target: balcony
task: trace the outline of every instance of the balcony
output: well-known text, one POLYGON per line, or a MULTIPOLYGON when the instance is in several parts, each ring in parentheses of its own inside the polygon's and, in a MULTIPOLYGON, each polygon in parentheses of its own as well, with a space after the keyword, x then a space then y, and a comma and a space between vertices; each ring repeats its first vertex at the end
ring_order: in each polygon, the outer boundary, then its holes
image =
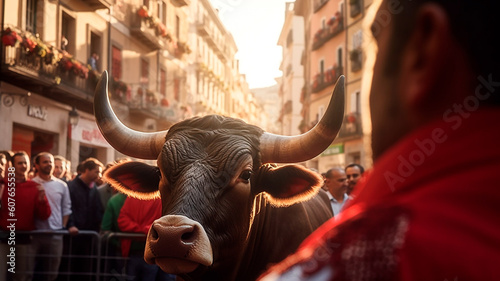
POLYGON ((330 0, 318 0, 314 1, 314 13, 318 12, 321 8, 325 6, 325 4, 330 0))
POLYGON ((361 14, 361 7, 362 9, 361 1, 363 0, 349 0, 350 10, 350 17, 353 18, 361 14))
POLYGON ((346 138, 357 137, 362 136, 363 132, 362 131, 361 117, 359 113, 351 113, 344 116, 343 124, 342 124, 338 137, 341 138, 346 138))
POLYGON ((331 39, 343 31, 344 29, 343 16, 337 11, 336 16, 331 17, 327 24, 326 28, 319 29, 315 34, 313 40, 312 49, 313 51, 318 49, 331 39))
POLYGON ((111 6, 113 1, 111 0, 74 0, 70 1, 60 1, 62 2, 69 8, 74 11, 79 12, 93 12, 100 9, 107 9, 111 6))
POLYGON ((111 99, 127 106, 129 111, 129 115, 136 119, 143 119, 152 118, 161 121, 160 126, 167 128, 178 121, 178 111, 175 106, 170 104, 168 100, 159 94, 144 87, 140 86, 133 88, 128 84, 122 81, 111 80, 110 85, 110 97, 111 99))
POLYGON ((171 0, 171 3, 176 7, 188 6, 190 3, 190 1, 188 0, 171 0))
POLYGON ((198 20, 196 23, 196 27, 199 35, 203 37, 208 37, 212 34, 211 33, 208 26, 209 21, 207 17, 205 15, 202 20, 198 20))
POLYGON ((317 93, 329 86, 334 85, 339 77, 343 74, 343 67, 341 66, 333 66, 327 70, 323 73, 319 74, 317 74, 312 84, 312 93, 317 93))
POLYGON ((12 84, 34 92, 39 93, 46 97, 63 103, 74 104, 79 104, 79 109, 92 113, 92 108, 94 91, 97 81, 98 72, 90 71, 86 64, 75 59, 69 53, 64 53, 43 42, 38 38, 24 31, 14 31, 9 28, 3 32, 2 40, 3 42, 3 56, 1 59, 1 72, 2 80, 7 81, 12 84))
POLYGON ((93 11, 100 9, 106 9, 110 7, 111 5, 111 3, 106 0, 82 0, 82 2, 86 3, 92 10, 93 11))
POLYGON ((150 16, 148 11, 144 7, 140 7, 136 12, 132 14, 131 34, 135 37, 152 51, 162 49, 165 45, 163 41, 163 37, 168 37, 169 35, 166 30, 165 26, 156 18, 150 16))

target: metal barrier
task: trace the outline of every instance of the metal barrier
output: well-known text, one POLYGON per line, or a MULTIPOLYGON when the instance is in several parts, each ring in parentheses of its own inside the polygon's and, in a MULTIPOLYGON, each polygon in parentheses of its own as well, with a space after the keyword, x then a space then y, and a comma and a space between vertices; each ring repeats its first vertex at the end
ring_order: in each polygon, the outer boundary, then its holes
MULTIPOLYGON (((135 240, 146 238, 145 234, 111 232, 101 235, 94 231, 79 231, 78 235, 73 236, 67 231, 52 231, 36 230, 38 231, 23 232, 19 231, 14 234, 19 237, 30 237, 30 244, 26 244, 32 250, 25 253, 16 253, 16 263, 25 260, 29 260, 34 261, 32 265, 28 266, 29 270, 21 271, 16 270, 16 274, 24 274, 33 276, 33 281, 44 279, 48 275, 57 275, 57 281, 89 280, 89 281, 128 280, 134 279, 127 275, 125 270, 130 257, 122 257, 117 243, 120 243, 120 239, 127 238, 135 240), (63 244, 63 249, 58 272, 39 270, 36 266, 36 261, 43 261, 58 257, 48 254, 38 254, 35 252, 37 243, 33 241, 45 241, 44 238, 48 241, 51 239, 61 239, 63 244)), ((7 245, 5 240, 1 243, 2 247, 0 262, 8 262, 8 253, 3 252, 4 246, 7 250, 11 247, 21 247, 20 245, 12 246, 7 245)), ((0 276, 0 280, 11 280, 13 274, 7 274, 7 276, 0 276)), ((0 231, 0 237, 8 238, 11 233, 0 231)), ((1 274, 7 272, 0 266, 1 274)))

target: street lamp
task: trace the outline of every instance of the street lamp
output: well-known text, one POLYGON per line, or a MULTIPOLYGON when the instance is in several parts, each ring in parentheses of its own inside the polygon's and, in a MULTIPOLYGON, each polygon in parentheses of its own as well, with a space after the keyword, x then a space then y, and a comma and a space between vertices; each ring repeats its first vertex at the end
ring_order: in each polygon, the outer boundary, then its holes
POLYGON ((75 106, 73 106, 71 111, 69 113, 69 122, 72 126, 76 126, 77 125, 79 121, 79 117, 80 117, 77 111, 75 106))

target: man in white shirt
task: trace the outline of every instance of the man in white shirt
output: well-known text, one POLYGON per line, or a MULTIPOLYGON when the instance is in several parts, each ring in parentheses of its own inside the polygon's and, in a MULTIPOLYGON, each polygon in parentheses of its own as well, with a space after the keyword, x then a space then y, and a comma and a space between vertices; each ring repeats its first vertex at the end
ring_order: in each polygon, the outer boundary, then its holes
POLYGON ((348 195, 346 194, 347 186, 348 186, 346 174, 344 169, 338 168, 331 168, 326 172, 325 177, 325 185, 328 190, 327 194, 330 199, 331 204, 333 213, 334 216, 338 216, 342 209, 342 208, 348 199, 348 195))
MULTIPOLYGON (((47 220, 35 220, 35 225, 37 230, 60 230, 65 229, 71 212, 71 201, 69 191, 67 184, 53 175, 54 165, 54 158, 52 154, 45 152, 36 155, 34 160, 35 166, 38 172, 37 176, 31 180, 41 184, 45 188, 45 192, 51 208, 52 212, 50 216, 47 220)), ((57 277, 63 249, 63 239, 62 235, 35 235, 33 239, 33 247, 37 256, 43 256, 37 259, 38 269, 43 270, 44 280, 55 280, 57 277)))

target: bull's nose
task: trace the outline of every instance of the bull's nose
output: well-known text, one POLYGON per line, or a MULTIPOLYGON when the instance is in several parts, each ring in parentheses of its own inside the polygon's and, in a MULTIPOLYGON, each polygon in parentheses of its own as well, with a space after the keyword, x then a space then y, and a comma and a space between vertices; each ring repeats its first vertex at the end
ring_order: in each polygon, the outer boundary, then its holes
POLYGON ((151 227, 148 235, 145 256, 146 263, 156 263, 160 260, 168 259, 170 263, 175 263, 172 259, 182 262, 188 261, 208 266, 212 264, 213 260, 211 246, 207 234, 201 225, 197 222, 183 216, 165 216, 155 221, 151 227))
POLYGON ((160 256, 165 253, 177 257, 183 257, 187 256, 191 248, 196 240, 200 239, 200 229, 194 225, 166 225, 160 221, 159 223, 158 221, 153 223, 149 232, 148 241, 155 255, 160 256))

